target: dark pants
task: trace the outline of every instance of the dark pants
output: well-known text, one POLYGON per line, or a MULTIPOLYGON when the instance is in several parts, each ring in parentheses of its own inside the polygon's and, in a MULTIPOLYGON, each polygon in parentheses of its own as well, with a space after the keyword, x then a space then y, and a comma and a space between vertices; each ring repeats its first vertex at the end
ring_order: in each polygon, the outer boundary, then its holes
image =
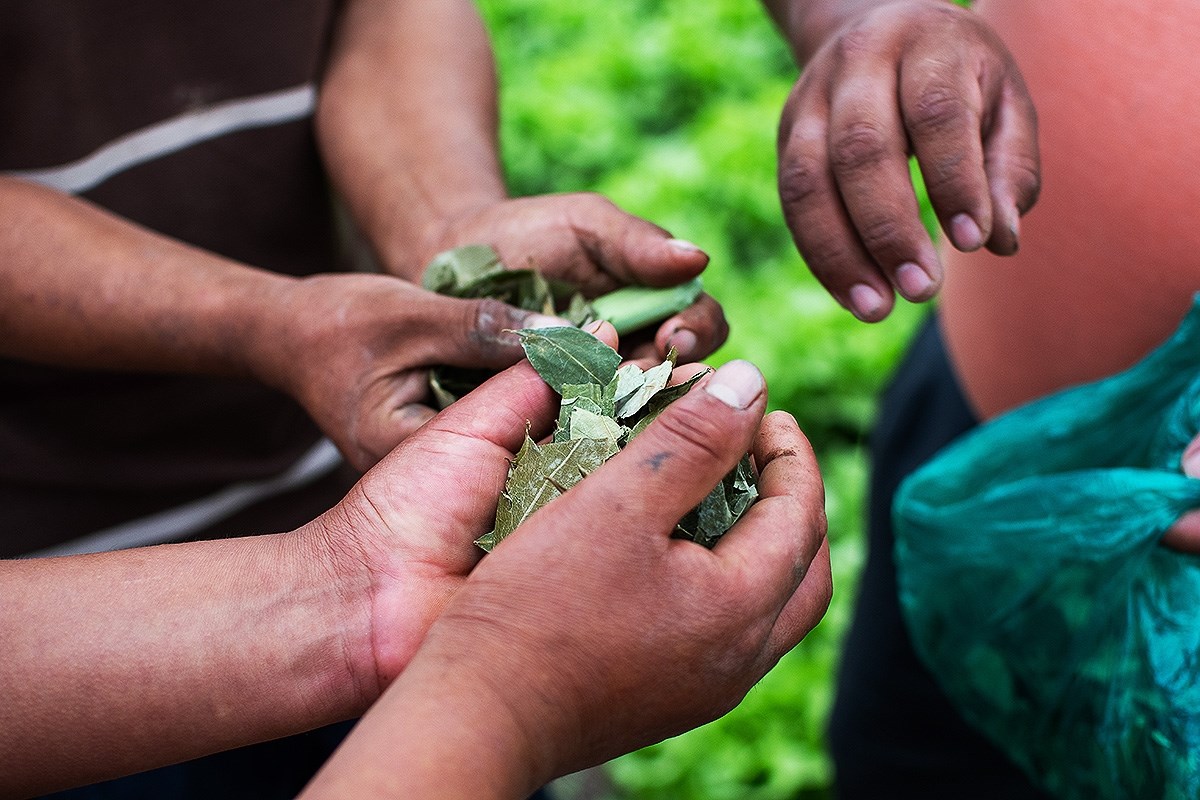
POLYGON ((844 800, 919 798, 926 800, 1022 800, 1044 797, 1006 757, 961 719, 914 652, 901 617, 893 557, 892 498, 902 480, 952 440, 978 424, 961 393, 947 359, 935 319, 930 318, 920 330, 885 393, 871 443, 872 465, 868 520, 869 550, 853 620, 844 649, 830 731, 830 743, 836 767, 838 796, 844 800))

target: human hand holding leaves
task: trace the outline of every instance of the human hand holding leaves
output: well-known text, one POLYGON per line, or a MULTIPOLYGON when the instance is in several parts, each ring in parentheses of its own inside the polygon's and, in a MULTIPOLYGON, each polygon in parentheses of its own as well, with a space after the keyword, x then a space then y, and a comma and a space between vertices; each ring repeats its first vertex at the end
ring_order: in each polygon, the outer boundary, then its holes
MULTIPOLYGON (((528 359, 548 385, 562 397, 558 422, 552 442, 539 445, 528 436, 513 462, 499 502, 495 528, 476 543, 490 551, 534 512, 578 483, 637 436, 672 402, 685 394, 705 373, 697 373, 683 383, 667 388, 675 363, 674 350, 663 363, 645 372, 634 363, 618 368, 620 356, 609 347, 580 329, 564 327, 519 331, 528 359)), ((757 498, 754 472, 749 457, 745 456, 677 526, 677 534, 711 548, 757 498)))

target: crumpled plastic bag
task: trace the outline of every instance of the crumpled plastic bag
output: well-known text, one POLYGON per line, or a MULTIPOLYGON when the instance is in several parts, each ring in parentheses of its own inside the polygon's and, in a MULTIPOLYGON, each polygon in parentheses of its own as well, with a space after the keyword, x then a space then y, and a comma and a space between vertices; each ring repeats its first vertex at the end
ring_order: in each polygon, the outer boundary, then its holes
POLYGON ((1014 410, 983 425, 953 443, 905 481, 895 500, 896 560, 902 609, 916 650, 965 718, 989 737, 1044 789, 1067 800, 1200 798, 1200 558, 1161 548, 1158 540, 1181 514, 1200 505, 1200 481, 1181 474, 1180 455, 1200 429, 1200 295, 1174 337, 1131 369, 1098 382, 1073 388, 1014 410))

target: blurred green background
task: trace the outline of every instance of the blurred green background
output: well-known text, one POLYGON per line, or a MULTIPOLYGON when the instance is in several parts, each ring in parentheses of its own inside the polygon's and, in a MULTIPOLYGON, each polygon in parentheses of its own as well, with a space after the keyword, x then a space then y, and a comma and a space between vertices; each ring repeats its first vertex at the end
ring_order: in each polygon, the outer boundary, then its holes
POLYGON ((886 323, 866 326, 838 307, 806 270, 783 223, 775 186, 775 136, 779 113, 798 72, 764 11, 756 0, 710 0, 691 4, 659 0, 478 0, 493 38, 500 69, 503 159, 514 195, 591 190, 703 247, 713 258, 704 276, 705 288, 723 304, 732 329, 728 342, 709 363, 748 357, 768 378, 772 407, 792 412, 815 445, 825 478, 835 584, 835 598, 826 619, 770 673, 732 713, 708 726, 615 761, 605 768, 606 797, 701 800, 827 797, 832 775, 823 735, 842 636, 849 621, 857 577, 864 558, 865 442, 879 391, 922 311, 902 302, 886 323))

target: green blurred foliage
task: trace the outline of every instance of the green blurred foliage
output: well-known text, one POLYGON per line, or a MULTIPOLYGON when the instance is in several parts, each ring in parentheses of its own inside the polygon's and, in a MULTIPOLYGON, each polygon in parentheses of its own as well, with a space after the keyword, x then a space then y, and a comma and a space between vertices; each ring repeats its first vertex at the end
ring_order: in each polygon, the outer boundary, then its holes
POLYGON ((709 362, 746 358, 758 364, 768 379, 772 407, 793 412, 815 446, 825 477, 836 594, 827 618, 728 716, 698 730, 618 760, 608 767, 618 798, 698 799, 825 797, 831 778, 823 737, 841 640, 849 621, 856 580, 864 557, 862 527, 866 472, 863 443, 875 410, 875 399, 922 311, 902 302, 886 323, 865 326, 839 307, 806 270, 783 222, 776 191, 775 138, 779 113, 797 74, 789 54, 759 4, 751 0, 709 0, 703 3, 671 3, 664 0, 594 0, 569 4, 550 0, 478 0, 494 41, 500 71, 503 161, 514 195, 591 190, 703 247, 712 256, 704 287, 723 304, 732 328, 729 341, 709 362))

